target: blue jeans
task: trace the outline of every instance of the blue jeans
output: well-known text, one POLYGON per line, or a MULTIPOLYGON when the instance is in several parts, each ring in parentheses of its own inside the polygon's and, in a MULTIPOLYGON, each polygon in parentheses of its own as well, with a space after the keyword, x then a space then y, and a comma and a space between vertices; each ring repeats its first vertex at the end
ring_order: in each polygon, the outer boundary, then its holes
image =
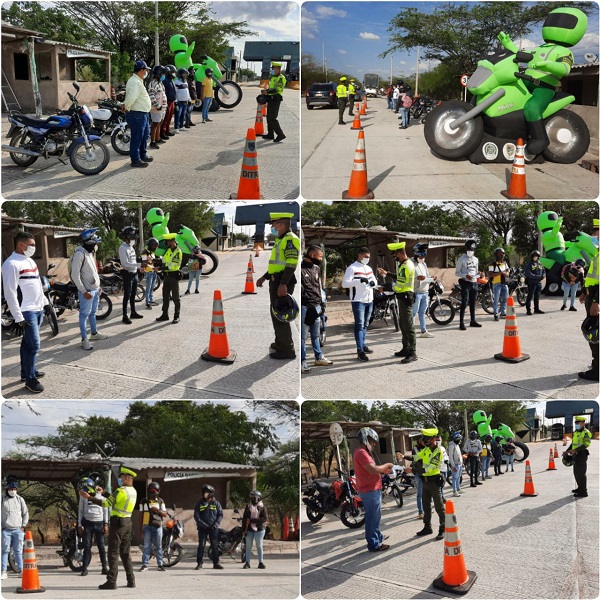
POLYGON ((423 493, 423 478, 419 475, 415 474, 415 479, 417 491, 416 500, 418 512, 419 514, 423 514, 422 491, 423 493))
POLYGON ((384 537, 379 528, 381 516, 381 489, 368 492, 361 492, 360 497, 364 505, 366 513, 365 518, 365 536, 368 548, 371 552, 375 550, 382 544, 384 537))
POLYGON ((2 574, 7 572, 8 558, 10 551, 11 543, 14 551, 17 569, 22 572, 23 566, 23 548, 24 532, 20 529, 2 529, 2 544, 1 567, 2 574))
POLYGON ((154 543, 156 550, 157 563, 160 567, 163 563, 162 538, 162 527, 154 527, 150 525, 144 525, 143 529, 144 537, 143 560, 143 565, 148 566, 150 558, 152 543, 154 543))
POLYGON ((457 465, 456 467, 456 471, 452 470, 452 488, 454 492, 459 491, 460 489, 460 479, 462 472, 463 466, 461 465, 457 465))
POLYGON ((197 291, 199 290, 199 286, 201 274, 202 273, 201 269, 197 269, 199 270, 189 272, 188 281, 187 292, 191 289, 192 284, 195 280, 195 290, 197 291))
POLYGON ((181 102, 178 102, 175 108, 175 112, 174 129, 180 129, 184 128, 184 123, 188 105, 181 102))
POLYGON ((400 109, 400 113, 402 117, 402 126, 406 127, 408 126, 409 112, 410 109, 408 108, 401 107, 400 109))
POLYGON ((373 306, 373 302, 368 303, 356 302, 352 302, 352 308, 355 321, 354 330, 354 334, 357 346, 357 352, 362 352, 365 344, 367 327, 373 306))
POLYGON ((209 118, 208 117, 209 109, 212 103, 213 99, 214 98, 204 98, 202 102, 202 120, 205 121, 209 118))
POLYGON ((576 293, 578 289, 578 283, 573 284, 571 285, 564 281, 562 282, 563 296, 563 304, 565 307, 570 294, 571 298, 570 307, 574 307, 576 297, 576 293))
POLYGON ((146 304, 153 302, 153 291, 157 276, 157 274, 155 271, 145 272, 145 296, 146 304))
POLYGON ((90 330, 93 335, 97 332, 96 315, 100 293, 100 289, 95 290, 89 290, 89 293, 92 294, 92 298, 88 299, 80 292, 78 290, 78 296, 80 305, 79 320, 79 324, 82 340, 87 337, 87 322, 89 318, 90 330))
POLYGON ((318 317, 310 327, 304 323, 306 315, 308 310, 308 306, 302 305, 301 308, 301 360, 303 363, 306 359, 306 341, 310 335, 312 346, 316 361, 324 357, 320 346, 320 327, 321 321, 318 317))
POLYGON ((393 105, 393 102, 391 97, 387 97, 387 99, 388 109, 392 109, 393 105))
POLYGON ((508 294, 508 285, 501 283, 493 284, 493 305, 494 315, 498 315, 498 301, 500 298, 500 314, 505 316, 506 312, 506 306, 508 294))
POLYGON ((83 564, 86 569, 90 565, 91 559, 92 546, 94 539, 98 548, 100 560, 103 568, 107 568, 107 556, 104 541, 103 526, 104 528, 103 521, 89 521, 84 518, 82 521, 82 526, 84 527, 83 540, 83 545, 84 549, 83 554, 83 564))
POLYGON ((515 453, 508 455, 503 455, 503 458, 506 462, 506 473, 508 470, 510 465, 510 467, 511 471, 515 471, 514 470, 515 453))
POLYGON ((246 549, 245 562, 250 564, 251 557, 251 553, 253 542, 255 542, 257 551, 258 558, 258 562, 261 563, 263 562, 263 541, 266 531, 264 528, 262 531, 254 531, 249 528, 246 533, 246 549))
POLYGON ((398 105, 398 98, 394 98, 396 99, 392 99, 392 109, 395 113, 397 111, 398 105))
POLYGON ((491 460, 491 456, 487 455, 489 456, 482 456, 480 457, 481 465, 481 469, 482 479, 489 476, 489 467, 491 460))
POLYGON ((25 323, 24 324, 23 334, 20 349, 21 374, 21 378, 25 377, 27 382, 30 383, 35 379, 36 363, 37 355, 40 349, 40 340, 39 329, 42 323, 44 315, 44 311, 26 311, 22 312, 25 323))
POLYGON ((137 111, 126 112, 126 120, 131 132, 130 147, 130 157, 131 161, 138 161, 147 157, 147 141, 150 135, 149 117, 148 113, 137 111))
POLYGON ((428 305, 429 295, 426 291, 422 293, 416 293, 415 302, 412 308, 413 316, 413 320, 417 313, 419 314, 420 329, 421 333, 425 333, 426 329, 425 315, 428 305))
POLYGON ((194 104, 191 104, 187 106, 187 108, 185 118, 185 122, 188 124, 192 123, 191 122, 191 118, 194 107, 194 104))

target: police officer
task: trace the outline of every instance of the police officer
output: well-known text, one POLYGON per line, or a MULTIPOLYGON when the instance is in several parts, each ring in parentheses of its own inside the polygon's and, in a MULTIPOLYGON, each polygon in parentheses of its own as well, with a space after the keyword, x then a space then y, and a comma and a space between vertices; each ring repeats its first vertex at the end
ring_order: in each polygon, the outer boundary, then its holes
POLYGON ((179 288, 180 272, 183 256, 181 249, 178 247, 175 233, 163 234, 163 238, 166 242, 168 249, 162 257, 162 265, 164 276, 162 314, 155 320, 160 322, 169 321, 168 311, 171 297, 174 304, 174 317, 172 323, 177 324, 180 320, 180 295, 179 288))
MULTIPOLYGON (((269 280, 269 289, 271 308, 273 307, 278 298, 285 297, 289 294, 293 296, 294 288, 297 281, 295 275, 300 255, 300 240, 291 230, 291 219, 295 217, 293 213, 270 213, 271 222, 278 235, 271 253, 269 260, 267 272, 257 280, 257 286, 261 288, 265 280, 269 280)), ((290 323, 283 322, 276 319, 271 309, 271 318, 275 333, 275 341, 271 346, 270 357, 276 359, 294 359, 296 356, 294 348, 290 323)))
MULTIPOLYGON (((587 317, 594 317, 598 320, 599 312, 599 254, 598 251, 592 259, 584 284, 584 293, 580 297, 580 302, 585 302, 586 313, 587 317)), ((591 368, 587 371, 578 373, 578 377, 588 380, 595 381, 599 381, 599 343, 588 342, 592 355, 592 363, 591 368)), ((600 219, 593 219, 593 236, 598 239, 600 219)))
POLYGON ((339 81, 341 81, 337 87, 336 93, 338 100, 339 117, 338 124, 344 125, 346 124, 343 118, 346 107, 348 100, 348 88, 346 84, 347 79, 345 76, 341 76, 339 81))
POLYGON ((355 83, 355 79, 350 79, 348 86, 348 98, 349 112, 348 114, 351 118, 353 115, 354 107, 356 90, 355 83))
POLYGON ((575 417, 576 428, 573 434, 572 442, 566 452, 569 455, 574 455, 573 473, 577 484, 576 489, 572 490, 575 497, 587 497, 587 479, 586 475, 587 467, 587 458, 589 454, 589 447, 591 443, 591 433, 585 426, 586 418, 582 416, 575 417))
POLYGON ((271 65, 269 87, 265 90, 268 97, 267 122, 267 134, 263 135, 263 139, 268 139, 273 140, 275 144, 282 142, 286 137, 282 130, 278 120, 278 116, 281 103, 284 100, 282 95, 286 85, 286 79, 281 73, 282 63, 274 62, 271 65))
MULTIPOLYGON (((392 255, 399 263, 396 278, 396 282, 393 287, 398 299, 400 327, 402 335, 402 349, 394 354, 398 357, 403 357, 400 363, 405 364, 417 360, 416 351, 416 337, 413 325, 412 307, 415 300, 414 286, 415 274, 415 267, 413 261, 408 258, 406 251, 406 241, 387 244, 388 249, 392 251, 392 255)), ((378 274, 382 276, 394 275, 381 268, 377 268, 378 274)))
POLYGON ((423 517, 424 528, 415 535, 422 536, 434 533, 431 526, 431 500, 433 499, 435 510, 438 515, 440 524, 436 540, 440 540, 444 538, 445 526, 445 512, 442 497, 442 490, 444 483, 443 477, 440 473, 440 465, 443 459, 442 448, 437 446, 435 437, 438 435, 438 428, 421 429, 422 439, 425 447, 417 453, 416 460, 422 464, 423 492, 422 498, 424 511, 424 519, 423 517))
POLYGON ((120 467, 119 486, 114 492, 103 499, 93 497, 84 490, 80 490, 80 496, 93 503, 110 509, 110 518, 108 560, 109 569, 107 576, 107 581, 103 584, 99 585, 99 589, 117 589, 116 585, 118 573, 118 559, 120 555, 127 578, 127 587, 135 588, 135 577, 130 552, 132 533, 132 521, 131 517, 137 501, 137 493, 133 486, 133 481, 137 474, 128 468, 120 467))

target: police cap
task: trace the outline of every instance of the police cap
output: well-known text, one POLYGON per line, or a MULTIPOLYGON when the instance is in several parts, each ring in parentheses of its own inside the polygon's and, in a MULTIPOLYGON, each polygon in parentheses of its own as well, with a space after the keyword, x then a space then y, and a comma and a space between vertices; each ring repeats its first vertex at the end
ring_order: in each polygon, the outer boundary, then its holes
POLYGON ((343 76, 338 80, 343 81, 347 81, 347 77, 343 76))
POLYGON ((137 473, 125 467, 121 466, 120 470, 120 474, 123 475, 128 475, 134 478, 137 476, 137 473))
POLYGON ((389 243, 387 244, 387 248, 393 252, 391 253, 394 253, 400 250, 405 250, 406 244, 406 242, 397 242, 395 243, 389 243))
POLYGON ((290 219, 290 220, 294 217, 294 213, 287 213, 280 212, 276 213, 270 213, 270 216, 271 222, 282 219, 290 219))
POLYGON ((271 67, 276 68, 280 68, 284 65, 282 63, 278 62, 272 62, 271 65, 271 67))
POLYGON ((438 435, 438 428, 433 427, 435 428, 426 428, 421 430, 421 433, 423 437, 430 438, 435 436, 438 435))
POLYGON ((598 228, 600 225, 600 219, 593 219, 593 226, 594 228, 598 228))
POLYGON ((175 233, 167 233, 162 236, 162 239, 167 240, 175 239, 177 234, 175 233))
POLYGON ((574 420, 576 421, 574 422, 584 422, 586 421, 586 417, 582 416, 576 416, 574 420))

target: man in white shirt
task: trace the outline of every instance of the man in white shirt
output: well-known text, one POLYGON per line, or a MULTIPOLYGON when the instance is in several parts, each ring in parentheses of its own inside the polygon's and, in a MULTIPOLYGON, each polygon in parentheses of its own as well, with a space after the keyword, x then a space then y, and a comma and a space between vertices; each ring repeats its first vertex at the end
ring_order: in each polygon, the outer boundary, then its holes
POLYGON ((357 348, 358 360, 365 362, 369 360, 367 354, 373 353, 366 344, 366 331, 373 308, 373 287, 377 286, 377 281, 372 270, 368 265, 370 258, 370 249, 363 247, 358 250, 357 260, 346 269, 342 282, 342 287, 349 289, 349 294, 355 321, 354 332, 357 348))
POLYGON ((11 313, 14 319, 14 330, 16 335, 23 335, 20 349, 21 367, 21 381, 25 382, 25 388, 34 393, 40 393, 44 391, 44 387, 38 380, 46 374, 36 370, 37 355, 40 349, 40 340, 39 329, 43 320, 44 308, 48 301, 44 294, 37 265, 32 258, 36 250, 36 243, 33 235, 28 232, 19 232, 15 237, 15 250, 2 266, 2 276, 4 295, 11 313))
POLYGON ((119 257, 122 268, 121 272, 124 282, 123 309, 123 323, 128 324, 132 323, 131 319, 142 319, 143 315, 139 314, 136 310, 135 305, 135 301, 138 279, 137 275, 138 271, 141 267, 141 263, 137 263, 137 257, 135 249, 135 245, 137 237, 137 231, 134 227, 128 226, 123 229, 122 236, 124 240, 123 244, 119 248, 119 257), (129 302, 131 309, 130 317, 127 316, 127 305, 129 302))

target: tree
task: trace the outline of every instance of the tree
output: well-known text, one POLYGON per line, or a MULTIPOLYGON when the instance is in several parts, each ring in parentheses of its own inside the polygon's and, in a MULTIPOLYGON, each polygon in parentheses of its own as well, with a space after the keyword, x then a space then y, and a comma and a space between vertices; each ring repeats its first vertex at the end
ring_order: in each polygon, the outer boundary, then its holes
POLYGON ((70 201, 41 201, 37 202, 25 201, 7 201, 2 204, 2 209, 8 216, 25 219, 32 223, 50 225, 58 225, 72 227, 76 227, 83 226, 85 221, 81 212, 78 207, 76 202, 70 201))
POLYGON ((268 417, 273 425, 289 424, 293 426, 298 424, 300 416, 300 406, 298 402, 294 400, 252 400, 245 402, 258 414, 263 415, 268 417))
POLYGON ((326 82, 334 82, 337 86, 340 76, 347 76, 349 79, 352 78, 359 82, 361 78, 348 73, 342 72, 329 68, 325 71, 321 62, 318 62, 316 58, 311 54, 306 53, 301 56, 301 90, 306 91, 313 83, 326 82))
POLYGON ((429 71, 422 73, 419 80, 419 95, 431 97, 438 100, 461 99, 463 87, 460 85, 459 77, 456 72, 450 65, 442 63, 429 71))

